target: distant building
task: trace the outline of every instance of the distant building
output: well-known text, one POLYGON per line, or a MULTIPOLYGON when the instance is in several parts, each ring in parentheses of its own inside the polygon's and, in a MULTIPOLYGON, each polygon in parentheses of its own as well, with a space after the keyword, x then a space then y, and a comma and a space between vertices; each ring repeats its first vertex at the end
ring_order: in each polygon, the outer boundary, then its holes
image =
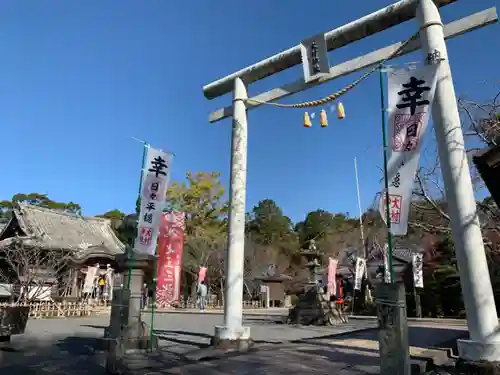
MULTIPOLYGON (((103 272, 108 264, 114 268, 114 256, 125 251, 125 246, 117 237, 113 231, 109 219, 94 217, 86 217, 78 215, 25 204, 19 204, 14 207, 11 219, 0 232, 0 255, 10 247, 17 246, 21 248, 35 248, 50 251, 60 251, 68 256, 71 281, 66 283, 70 287, 64 292, 64 296, 80 297, 86 271, 88 266, 95 266, 98 262, 103 272)), ((62 293, 61 288, 57 287, 58 275, 50 274, 50 270, 44 269, 41 273, 52 297, 60 297, 62 293)), ((4 287, 0 293, 0 298, 6 294, 4 287)), ((6 285, 6 280, 0 280, 0 284, 6 285)), ((0 267, 5 267, 4 263, 0 267)))

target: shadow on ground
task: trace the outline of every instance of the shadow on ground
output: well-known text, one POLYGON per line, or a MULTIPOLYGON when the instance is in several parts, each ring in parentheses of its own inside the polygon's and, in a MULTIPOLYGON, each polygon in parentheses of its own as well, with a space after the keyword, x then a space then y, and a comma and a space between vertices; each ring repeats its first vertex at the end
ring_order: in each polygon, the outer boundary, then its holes
MULTIPOLYGON (((189 374, 194 375, 247 374, 251 370, 252 375, 267 374, 284 374, 291 375, 337 373, 348 375, 367 374, 377 374, 379 370, 378 350, 368 345, 363 345, 363 341, 378 342, 378 331, 372 330, 326 335, 308 339, 297 340, 279 344, 262 341, 257 343, 258 350, 243 355, 227 357, 199 363, 189 363, 183 360, 183 356, 191 351, 203 349, 209 345, 211 335, 207 334, 182 330, 154 330, 160 339, 161 350, 138 359, 138 374, 189 374)), ((50 341, 38 341, 27 338, 14 344, 9 350, 0 351, 0 365, 2 375, 64 375, 68 374, 83 375, 103 374, 104 353, 97 350, 99 346, 97 336, 71 336, 57 338, 50 341)), ((453 348, 456 339, 466 335, 466 331, 442 328, 409 327, 410 345, 422 348, 453 348)), ((100 329, 103 326, 87 326, 100 329)))
MULTIPOLYGON (((466 328, 460 329, 452 329, 440 327, 409 327, 409 340, 410 346, 432 349, 456 349, 456 340, 469 337, 466 328)), ((336 334, 330 334, 309 339, 294 340, 293 343, 307 343, 311 344, 318 343, 325 344, 324 341, 330 339, 335 340, 342 339, 378 341, 378 329, 367 329, 354 332, 348 332, 336 334)))
POLYGON ((379 374, 378 359, 378 354, 367 351, 347 352, 342 348, 329 347, 322 349, 302 344, 288 344, 284 345, 265 345, 259 346, 258 350, 241 356, 224 357, 216 360, 187 365, 171 369, 163 374, 217 375, 228 374, 276 375, 281 374, 292 375, 315 374, 335 374, 350 375, 379 374))
POLYGON ((51 342, 31 340, 0 350, 0 363, 2 375, 38 375, 49 374, 54 375, 73 374, 82 375, 102 373, 103 357, 97 354, 94 348, 97 347, 97 338, 93 337, 64 337, 51 342))
MULTIPOLYGON (((379 352, 375 345, 366 345, 367 340, 372 344, 378 343, 378 330, 372 330, 335 334, 331 334, 309 339, 296 340, 279 346, 262 346, 258 352, 243 356, 232 358, 222 359, 208 363, 205 368, 200 365, 187 366, 170 373, 182 373, 212 375, 224 373, 245 373, 245 368, 252 368, 252 374, 278 374, 297 375, 306 373, 311 374, 339 373, 347 375, 379 374, 379 352)), ((467 335, 466 331, 439 327, 409 327, 409 345, 423 349, 421 353, 425 356, 426 350, 454 348, 456 338, 461 338, 467 335)))
MULTIPOLYGON (((160 340, 165 341, 160 343, 160 345, 165 346, 171 346, 171 344, 175 344, 200 348, 205 348, 210 345, 210 341, 212 337, 212 335, 204 333, 187 331, 185 330, 167 330, 155 329, 154 332, 160 340)), ((258 340, 253 341, 257 344, 278 344, 279 342, 272 341, 258 340)), ((104 326, 94 325, 83 325, 86 327, 97 329, 104 329, 104 326)))
MULTIPOLYGON (((160 340, 170 341, 171 342, 184 345, 190 345, 197 346, 203 348, 209 346, 212 335, 207 334, 203 333, 193 332, 178 330, 154 330, 160 340)), ((279 342, 260 340, 254 340, 254 343, 259 344, 264 344, 275 345, 279 344, 279 342)))
MULTIPOLYGON (((335 335, 327 335, 310 339, 300 340, 292 342, 298 345, 306 345, 309 347, 300 349, 301 351, 326 358, 332 358, 336 359, 339 353, 343 353, 343 361, 351 363, 356 363, 357 366, 376 366, 379 362, 378 339, 378 330, 366 330, 356 332, 346 333, 335 335)), ((434 366, 446 366, 455 361, 451 358, 457 355, 457 348, 456 339, 468 338, 468 333, 465 329, 455 329, 440 327, 409 327, 409 343, 412 348, 411 353, 415 364, 425 362, 428 370, 434 368, 434 366)))

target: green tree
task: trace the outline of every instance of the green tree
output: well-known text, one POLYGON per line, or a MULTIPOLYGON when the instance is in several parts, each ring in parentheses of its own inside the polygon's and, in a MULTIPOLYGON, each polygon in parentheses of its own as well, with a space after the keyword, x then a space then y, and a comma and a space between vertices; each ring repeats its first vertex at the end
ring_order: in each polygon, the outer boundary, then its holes
POLYGON ((167 194, 167 199, 166 210, 178 210, 186 213, 186 233, 193 234, 198 231, 214 226, 218 228, 222 225, 225 225, 228 209, 228 204, 224 197, 225 190, 220 179, 220 173, 210 172, 200 172, 192 173, 190 172, 186 174, 186 182, 181 183, 177 182, 173 182, 169 188, 167 194))
POLYGON ((101 215, 96 216, 106 218, 111 221, 111 225, 116 234, 120 241, 129 246, 133 246, 136 235, 137 227, 137 214, 127 214, 117 209, 113 209, 101 215))
POLYGON ((319 209, 308 213, 304 221, 296 224, 295 229, 299 236, 300 245, 303 247, 307 247, 309 240, 313 239, 318 242, 326 238, 330 234, 341 227, 347 219, 346 215, 341 213, 333 214, 324 210, 319 209))
POLYGON ((254 207, 252 211, 247 217, 247 233, 251 234, 251 238, 256 244, 265 245, 279 245, 284 242, 288 243, 295 240, 295 236, 293 229, 293 224, 290 218, 284 215, 283 212, 276 202, 270 199, 266 199, 261 201, 254 207))
POLYGON ((183 268, 187 277, 182 281, 192 284, 200 266, 208 265, 208 274, 211 284, 217 290, 217 286, 222 285, 224 272, 224 264, 226 244, 227 222, 228 203, 224 197, 225 191, 218 172, 197 172, 195 173, 186 173, 186 182, 173 182, 167 191, 167 210, 177 210, 185 213, 185 245, 183 255, 183 268))
POLYGON ((246 216, 246 230, 245 265, 246 289, 249 293, 258 286, 253 283, 255 276, 259 276, 268 271, 270 265, 276 266, 275 272, 282 273, 289 269, 294 261, 300 261, 300 259, 294 257, 298 250, 297 236, 293 229, 293 224, 290 218, 285 216, 281 208, 271 199, 260 200, 246 216))
POLYGON ((113 220, 123 220, 126 214, 121 211, 117 209, 113 209, 101 215, 97 215, 100 217, 107 218, 113 220))
POLYGON ((8 221, 10 219, 12 207, 13 206, 12 201, 4 200, 2 201, 0 201, 0 223, 8 221))
POLYGON ((79 204, 72 202, 59 202, 50 199, 47 194, 33 193, 25 194, 23 193, 19 193, 14 195, 10 201, 6 200, 0 202, 0 220, 10 218, 12 207, 17 203, 21 203, 33 205, 76 214, 81 216, 82 210, 79 204))
POLYGON ((460 280, 454 246, 453 242, 450 235, 446 235, 443 239, 438 240, 425 255, 423 271, 424 275, 424 289, 421 298, 423 311, 425 315, 432 316, 443 316, 454 317, 463 316, 464 312, 464 307, 460 284, 460 280))

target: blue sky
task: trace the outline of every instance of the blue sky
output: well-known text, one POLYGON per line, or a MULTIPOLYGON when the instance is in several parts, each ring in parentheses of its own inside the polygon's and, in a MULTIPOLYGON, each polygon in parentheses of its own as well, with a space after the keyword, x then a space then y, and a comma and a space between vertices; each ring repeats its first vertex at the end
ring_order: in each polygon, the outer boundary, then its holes
MULTIPOLYGON (((54 200, 79 202, 88 216, 116 208, 128 212, 134 209, 140 170, 141 144, 130 140, 132 136, 149 141, 153 146, 175 152, 173 178, 179 180, 189 171, 221 171, 226 183, 229 173, 230 119, 209 125, 208 112, 230 104, 230 95, 208 102, 201 93, 203 85, 292 46, 309 36, 329 30, 390 4, 393 0, 374 0, 350 3, 327 0, 314 0, 307 3, 302 0, 263 0, 248 2, 221 0, 174 1, 162 0, 80 0, 3 0, 0 4, 0 113, 3 158, 0 199, 8 199, 17 192, 45 192, 54 200)), ((381 159, 379 92, 377 78, 372 77, 343 98, 347 117, 337 122, 331 114, 329 128, 321 129, 317 121, 311 129, 302 128, 303 110, 263 107, 249 113, 248 210, 261 199, 275 199, 293 220, 301 220, 308 211, 319 208, 356 215, 358 211, 352 158, 357 156, 363 209, 370 206, 379 185, 381 159)), ((494 25, 449 41, 448 46, 457 93, 472 99, 487 99, 496 90, 491 81, 498 81, 498 50, 489 43, 499 37, 499 25, 494 25)), ((339 63, 408 37, 417 29, 416 21, 409 22, 330 53, 330 64, 339 63)), ((443 8, 443 21, 448 22, 495 5, 495 0, 461 1, 443 8)), ((291 97, 287 102, 310 100, 327 95, 358 77, 358 73, 291 97)), ((255 94, 297 79, 301 73, 300 66, 252 85, 248 92, 255 94)), ((420 52, 392 62, 422 61, 420 52)), ((429 127, 428 144, 432 148, 432 131, 429 127)))

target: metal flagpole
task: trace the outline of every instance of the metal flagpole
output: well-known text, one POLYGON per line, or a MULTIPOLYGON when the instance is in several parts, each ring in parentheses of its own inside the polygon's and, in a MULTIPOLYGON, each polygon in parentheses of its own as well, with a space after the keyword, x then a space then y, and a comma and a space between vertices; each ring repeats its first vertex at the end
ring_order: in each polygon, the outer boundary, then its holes
MULTIPOLYGON (((356 184, 357 196, 358 207, 359 211, 360 230, 361 242, 363 250, 364 248, 364 242, 365 242, 364 238, 363 223, 362 216, 362 212, 360 196, 359 181, 357 165, 357 160, 355 156, 354 159, 354 167, 356 184)), ((353 295, 352 308, 351 315, 354 315, 355 295, 356 291, 353 287, 353 295)))
POLYGON ((384 173, 385 187, 385 202, 388 243, 388 264, 390 275, 390 282, 393 283, 394 279, 392 259, 393 255, 392 239, 391 226, 390 207, 389 192, 388 169, 387 168, 387 156, 388 146, 386 132, 386 115, 384 91, 382 66, 380 66, 379 73, 380 93, 382 133, 384 173))

